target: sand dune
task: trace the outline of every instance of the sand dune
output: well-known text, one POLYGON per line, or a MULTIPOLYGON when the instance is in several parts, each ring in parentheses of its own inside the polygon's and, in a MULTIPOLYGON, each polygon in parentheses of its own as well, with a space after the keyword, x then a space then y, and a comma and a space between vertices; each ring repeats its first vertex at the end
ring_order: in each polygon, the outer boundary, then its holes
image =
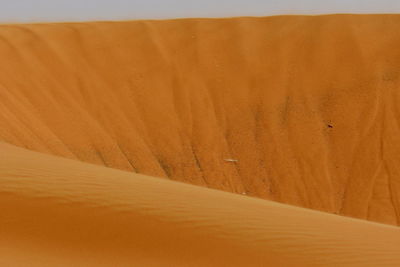
POLYGON ((327 16, 284 16, 259 18, 203 19, 15 25, 0 25, 0 220, 0 266, 398 266, 400 262, 400 151, 399 94, 400 78, 400 15, 331 15, 327 16))
POLYGON ((391 224, 400 224, 399 111, 400 27, 400 15, 333 15, 329 16, 286 16, 259 18, 208 19, 20 25, 0 25, 0 140, 33 150, 120 169, 268 199, 314 209, 391 224))
POLYGON ((0 266, 7 266, 399 266, 400 228, 290 206, 269 201, 131 173, 34 152, 6 144, 0 144, 3 155, 0 160, 0 266))

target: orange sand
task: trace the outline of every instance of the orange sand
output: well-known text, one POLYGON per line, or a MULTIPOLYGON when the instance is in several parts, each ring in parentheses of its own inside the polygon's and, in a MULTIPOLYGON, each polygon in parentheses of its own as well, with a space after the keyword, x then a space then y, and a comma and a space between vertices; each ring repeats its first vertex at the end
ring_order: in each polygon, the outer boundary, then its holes
POLYGON ((400 51, 400 15, 334 15, 316 17, 288 16, 257 18, 209 19, 26 25, 0 25, 0 140, 38 151, 121 169, 195 184, 330 212, 391 224, 400 224, 400 130, 398 122, 400 51), (238 159, 236 163, 225 162, 225 158, 238 159))
POLYGON ((330 15, 326 16, 285 16, 258 18, 247 18, 41 24, 29 25, 0 25, 0 161, 0 265, 74 266, 77 262, 84 266, 234 266, 264 266, 268 263, 277 266, 341 266, 346 265, 399 266, 400 228, 277 204, 268 200, 393 225, 400 225, 400 24, 400 15, 330 15), (205 187, 256 197, 252 198, 201 187, 205 187), (194 184, 200 187, 173 182, 166 179, 194 184), (164 178, 158 179, 139 175, 132 172, 164 178))
POLYGON ((400 262, 400 228, 374 223, 289 206, 268 201, 140 175, 38 153, 0 143, 0 149, 8 156, 0 158, 0 266, 249 266, 398 266, 400 262))

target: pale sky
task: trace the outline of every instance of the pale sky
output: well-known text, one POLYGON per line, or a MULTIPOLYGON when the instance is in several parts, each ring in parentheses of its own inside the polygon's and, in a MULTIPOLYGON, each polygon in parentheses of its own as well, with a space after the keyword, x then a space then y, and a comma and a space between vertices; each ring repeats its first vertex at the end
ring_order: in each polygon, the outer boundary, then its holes
POLYGON ((135 19, 152 19, 194 17, 218 17, 241 16, 261 16, 283 14, 312 14, 335 13, 400 13, 400 0, 143 0, 142 0, 0 0, 0 22, 30 22, 63 21, 108 20, 135 19))

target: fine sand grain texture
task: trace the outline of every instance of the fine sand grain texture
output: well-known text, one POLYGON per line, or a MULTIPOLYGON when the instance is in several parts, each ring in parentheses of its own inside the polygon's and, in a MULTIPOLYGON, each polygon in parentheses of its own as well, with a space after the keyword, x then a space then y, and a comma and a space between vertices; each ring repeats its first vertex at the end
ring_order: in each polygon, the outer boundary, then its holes
POLYGON ((205 19, 17 25, 0 25, 0 140, 28 149, 132 172, 140 173, 333 213, 396 225, 400 225, 400 93, 400 15, 331 15, 327 16, 284 16, 259 18, 205 19))
POLYGON ((400 228, 290 206, 269 201, 131 173, 30 151, 6 144, 0 144, 0 149, 6 156, 0 158, 0 266, 186 266, 322 266, 400 266, 400 228))

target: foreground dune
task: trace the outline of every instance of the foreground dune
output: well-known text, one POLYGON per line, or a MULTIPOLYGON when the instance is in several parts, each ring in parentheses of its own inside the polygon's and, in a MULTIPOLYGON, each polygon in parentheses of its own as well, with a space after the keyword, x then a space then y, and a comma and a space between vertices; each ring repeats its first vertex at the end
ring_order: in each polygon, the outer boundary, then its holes
POLYGON ((273 202, 126 172, 30 151, 6 144, 0 144, 2 155, 0 161, 0 266, 349 266, 399 266, 400 228, 290 206, 273 202))
POLYGON ((161 177, 325 211, 396 225, 400 223, 399 113, 400 15, 334 15, 313 17, 301 16, 285 16, 261 18, 207 19, 26 25, 1 25, 0 33, 0 140, 33 150, 138 173, 161 177))

